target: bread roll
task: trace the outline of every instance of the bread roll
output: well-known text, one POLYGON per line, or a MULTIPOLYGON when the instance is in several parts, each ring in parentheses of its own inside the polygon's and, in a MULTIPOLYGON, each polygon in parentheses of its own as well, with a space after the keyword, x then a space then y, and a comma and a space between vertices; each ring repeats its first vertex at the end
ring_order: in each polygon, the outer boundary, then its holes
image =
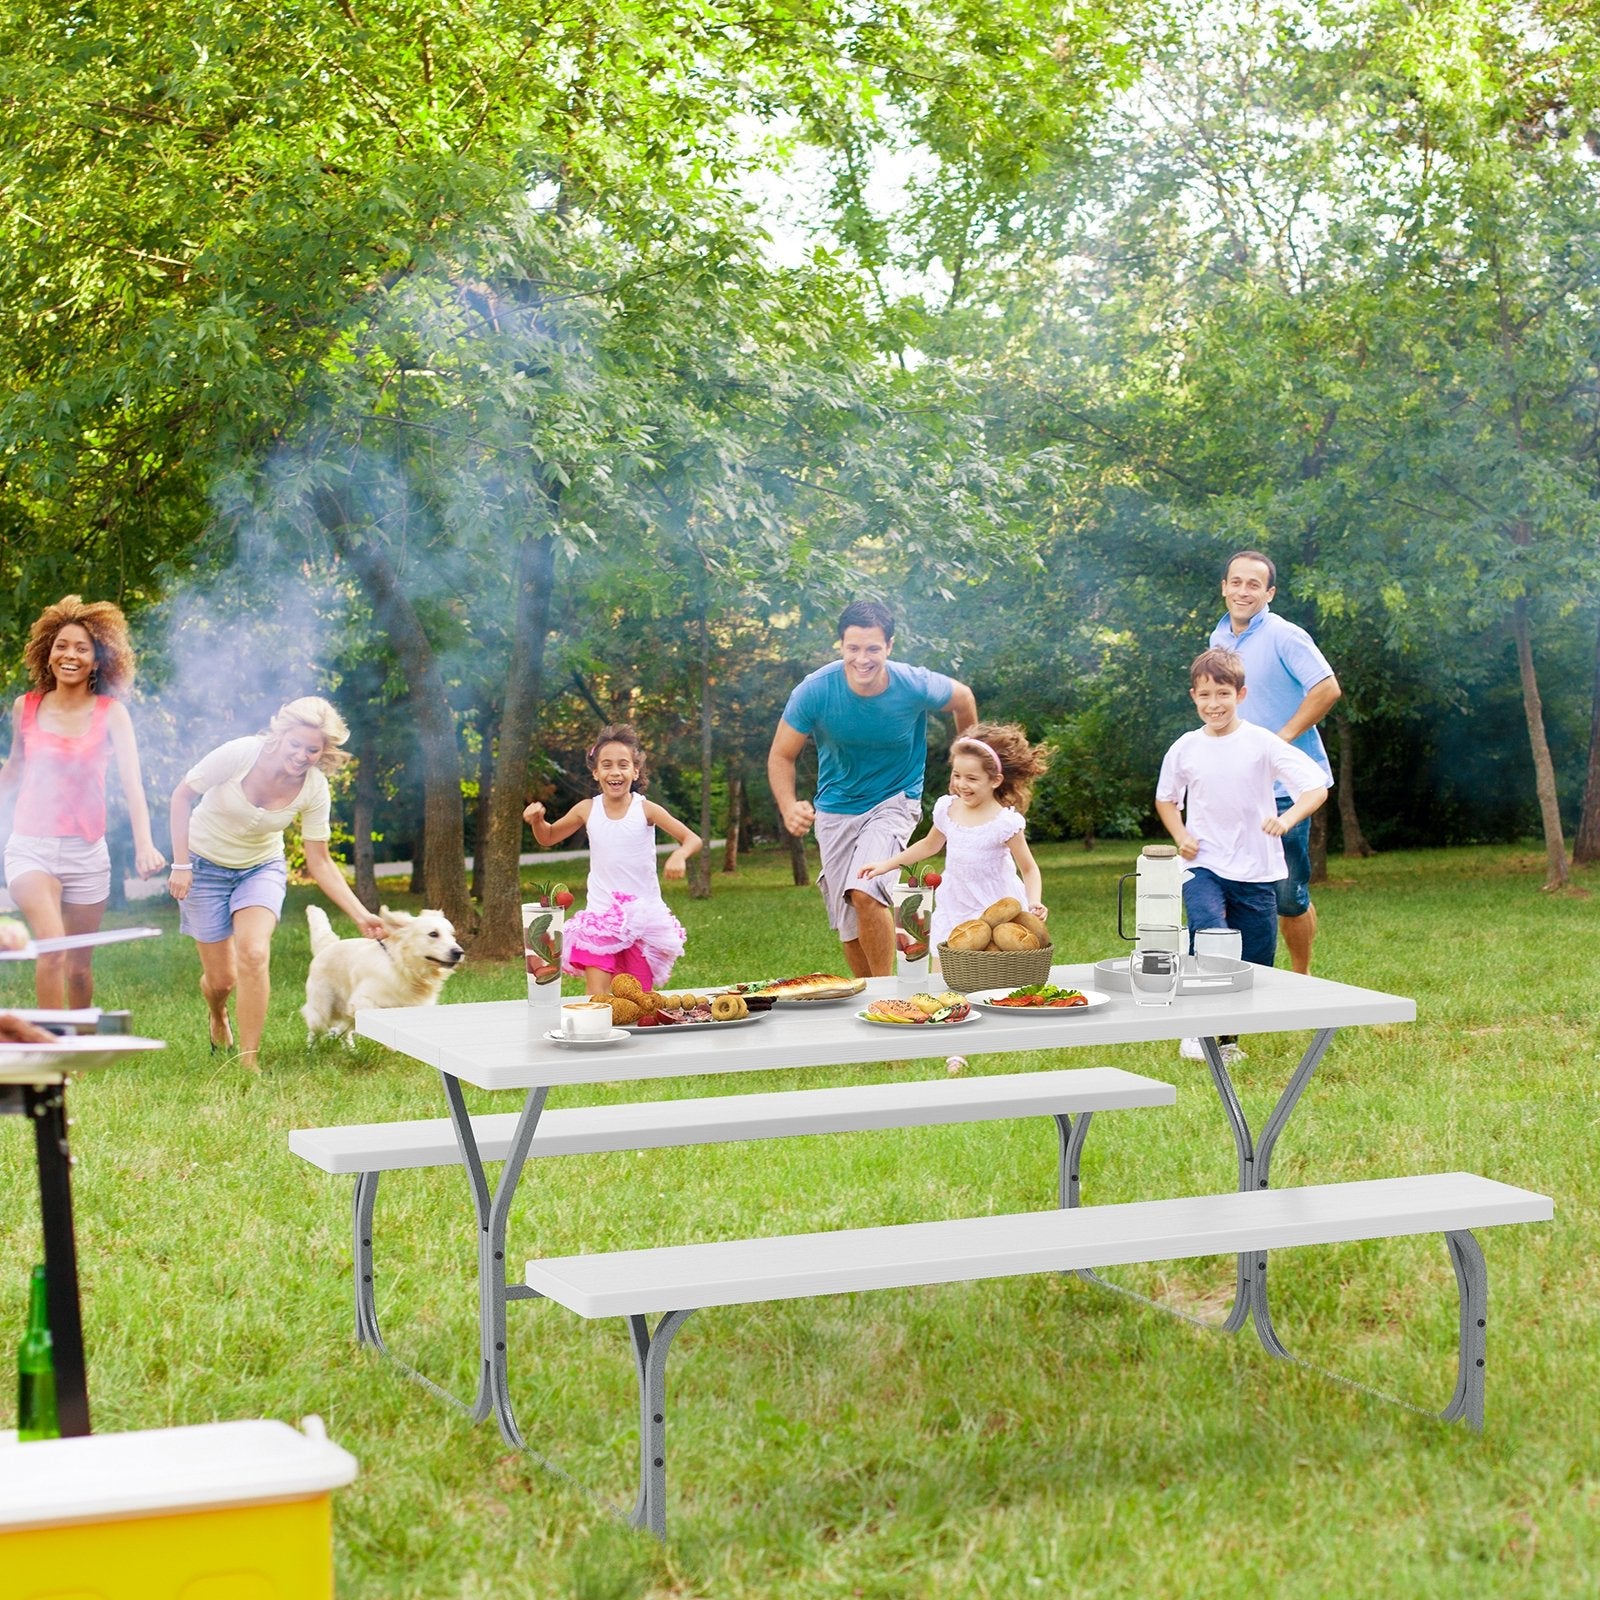
POLYGON ((992 938, 992 931, 987 920, 980 918, 959 923, 951 932, 946 942, 950 948, 965 951, 977 951, 988 947, 992 938))
POLYGON ((1020 902, 1012 897, 1006 897, 989 906, 982 914, 983 919, 992 928, 1008 923, 1017 917, 1024 909, 1020 902))
POLYGON ((1007 951, 1034 950, 1041 948, 1040 942, 1031 931, 1015 922, 1009 922, 994 928, 992 936, 994 948, 1007 951))
POLYGON ((1050 944, 1051 940, 1047 926, 1042 919, 1027 910, 1022 910, 1012 919, 1014 923, 1025 928, 1036 937, 1041 948, 1050 944))

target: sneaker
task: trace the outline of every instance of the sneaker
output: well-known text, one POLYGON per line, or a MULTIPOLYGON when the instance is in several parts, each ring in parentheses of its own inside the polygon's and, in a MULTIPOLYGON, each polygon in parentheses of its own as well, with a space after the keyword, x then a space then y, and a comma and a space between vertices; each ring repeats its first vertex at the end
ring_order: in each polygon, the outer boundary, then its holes
POLYGON ((1235 1042, 1230 1041, 1220 1045, 1220 1055, 1224 1065, 1232 1065, 1247 1059, 1246 1052, 1235 1042))
POLYGON ((1199 1038, 1183 1038, 1180 1042, 1180 1059, 1202 1061, 1206 1058, 1199 1038))

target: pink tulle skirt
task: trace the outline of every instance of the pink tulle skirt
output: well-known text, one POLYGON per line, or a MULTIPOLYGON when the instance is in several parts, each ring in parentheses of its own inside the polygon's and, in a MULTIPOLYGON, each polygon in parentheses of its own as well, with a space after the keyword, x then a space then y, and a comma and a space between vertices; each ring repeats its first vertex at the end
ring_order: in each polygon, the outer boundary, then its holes
POLYGON ((680 923, 661 900, 645 900, 619 893, 601 906, 587 908, 570 916, 565 923, 564 970, 574 974, 591 965, 614 973, 630 972, 649 988, 658 988, 668 982, 674 965, 685 949, 686 934, 680 923))

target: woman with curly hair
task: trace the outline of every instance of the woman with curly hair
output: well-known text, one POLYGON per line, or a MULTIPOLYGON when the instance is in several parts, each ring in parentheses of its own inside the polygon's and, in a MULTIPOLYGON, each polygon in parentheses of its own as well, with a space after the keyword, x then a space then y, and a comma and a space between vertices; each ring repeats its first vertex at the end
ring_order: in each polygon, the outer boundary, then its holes
POLYGON ((240 1063, 255 1071, 270 995, 270 942, 284 903, 287 879, 283 829, 299 818, 307 870, 326 895, 370 938, 383 938, 386 924, 357 900, 330 854, 330 792, 327 777, 351 759, 342 747, 350 732, 328 700, 307 696, 285 703, 271 720, 265 734, 228 741, 199 760, 173 792, 170 819, 174 856, 168 890, 181 905, 180 930, 195 939, 201 960, 201 990, 208 1009, 213 1054, 234 1045, 226 1001, 235 992, 240 1063))
MULTIPOLYGON (((0 772, 0 804, 15 796, 15 811, 4 860, 8 889, 36 939, 97 930, 109 899, 111 866, 106 841, 106 768, 114 758, 135 842, 135 866, 142 878, 160 871, 166 861, 153 843, 133 724, 121 700, 135 674, 125 617, 116 605, 69 595, 45 610, 33 624, 23 658, 33 687, 13 703, 13 746, 0 772)), ((36 997, 41 1008, 88 1007, 94 994, 91 949, 40 956, 35 965, 36 997)))

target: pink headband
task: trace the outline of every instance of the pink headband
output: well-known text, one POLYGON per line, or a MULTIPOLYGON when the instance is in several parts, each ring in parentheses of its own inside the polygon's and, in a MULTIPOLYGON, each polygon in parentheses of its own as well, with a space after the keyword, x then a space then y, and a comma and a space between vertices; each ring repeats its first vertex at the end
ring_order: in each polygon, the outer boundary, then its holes
POLYGON ((988 744, 980 739, 968 736, 961 736, 956 742, 958 746, 969 746, 979 748, 993 762, 997 775, 1004 779, 1004 766, 997 752, 988 744))

